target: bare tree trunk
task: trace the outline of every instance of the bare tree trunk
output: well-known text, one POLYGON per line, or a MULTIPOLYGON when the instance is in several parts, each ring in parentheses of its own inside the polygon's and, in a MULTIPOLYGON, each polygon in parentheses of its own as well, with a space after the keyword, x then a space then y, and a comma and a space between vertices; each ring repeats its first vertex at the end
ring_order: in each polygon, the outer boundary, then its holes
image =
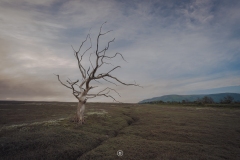
POLYGON ((86 100, 80 100, 83 98, 80 98, 77 106, 77 121, 79 124, 83 124, 84 122, 84 116, 85 106, 86 100))
POLYGON ((72 90, 72 93, 79 102, 78 101, 77 112, 77 116, 76 121, 80 124, 84 123, 84 118, 85 104, 88 99, 93 98, 100 96, 103 96, 111 98, 115 101, 118 102, 114 97, 109 94, 112 91, 116 93, 120 96, 120 94, 115 90, 109 87, 103 89, 97 93, 93 94, 88 94, 89 91, 94 88, 99 87, 97 86, 92 86, 91 87, 90 82, 95 81, 99 83, 101 83, 97 80, 103 80, 109 83, 113 84, 117 86, 118 85, 110 80, 113 80, 121 84, 128 86, 136 86, 140 87, 136 82, 132 83, 125 83, 120 80, 116 77, 112 76, 111 73, 112 72, 118 68, 121 68, 121 66, 116 66, 107 72, 103 73, 98 73, 99 69, 100 68, 104 65, 110 65, 115 66, 107 61, 107 60, 112 59, 117 56, 121 56, 121 58, 125 61, 126 61, 121 53, 118 53, 118 52, 111 56, 112 55, 107 55, 106 52, 109 48, 110 47, 110 43, 114 42, 115 38, 109 41, 108 42, 106 47, 100 50, 99 45, 100 37, 112 31, 112 30, 102 33, 102 29, 103 25, 107 22, 105 22, 101 25, 97 39, 97 44, 96 51, 90 53, 89 58, 89 65, 88 69, 82 65, 83 56, 92 48, 92 43, 91 38, 89 33, 84 41, 83 41, 78 50, 75 50, 72 46, 74 53, 74 55, 77 60, 78 64, 78 67, 82 77, 82 81, 78 84, 79 80, 73 81, 71 81, 68 77, 67 83, 62 82, 60 79, 59 75, 55 75, 57 76, 60 83, 67 88, 72 90), (90 43, 90 47, 85 50, 86 51, 81 51, 82 47, 84 44, 89 38, 90 43), (95 66, 91 59, 91 58, 92 54, 95 58, 95 66), (74 88, 77 86, 79 89, 74 88))

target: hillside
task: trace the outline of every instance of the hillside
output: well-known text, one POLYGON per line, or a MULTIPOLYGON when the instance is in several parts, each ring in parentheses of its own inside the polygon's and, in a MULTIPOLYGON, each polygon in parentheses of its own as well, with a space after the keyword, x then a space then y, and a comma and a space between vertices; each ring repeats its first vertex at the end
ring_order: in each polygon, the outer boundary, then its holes
POLYGON ((221 99, 222 99, 227 96, 230 96, 234 98, 234 102, 235 101, 239 102, 240 100, 240 94, 238 93, 220 93, 216 94, 209 94, 193 95, 165 95, 160 97, 156 97, 148 99, 143 100, 138 103, 145 103, 158 101, 169 102, 167 101, 171 102, 175 101, 176 102, 181 102, 183 100, 187 100, 191 102, 195 101, 199 98, 200 99, 204 97, 205 96, 211 97, 214 101, 215 102, 219 103, 221 99))

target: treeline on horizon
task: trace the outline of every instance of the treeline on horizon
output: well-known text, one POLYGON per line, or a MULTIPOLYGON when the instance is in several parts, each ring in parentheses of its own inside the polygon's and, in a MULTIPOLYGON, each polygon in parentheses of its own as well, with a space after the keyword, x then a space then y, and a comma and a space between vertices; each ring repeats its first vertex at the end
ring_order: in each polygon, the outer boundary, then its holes
POLYGON ((219 101, 221 102, 215 102, 212 97, 206 96, 202 97, 204 98, 198 98, 198 99, 194 101, 190 101, 187 99, 180 101, 169 101, 165 102, 161 100, 159 101, 143 102, 143 104, 196 104, 200 105, 205 104, 240 104, 240 101, 235 101, 233 97, 228 95, 229 96, 226 96, 219 101))

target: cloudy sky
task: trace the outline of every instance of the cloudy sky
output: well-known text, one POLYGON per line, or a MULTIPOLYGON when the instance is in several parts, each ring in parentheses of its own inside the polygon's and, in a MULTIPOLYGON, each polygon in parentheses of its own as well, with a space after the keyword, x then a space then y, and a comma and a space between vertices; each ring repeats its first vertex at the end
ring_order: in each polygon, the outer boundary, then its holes
MULTIPOLYGON (((120 69, 115 70, 112 74, 125 82, 134 83, 134 80, 144 88, 115 85, 102 81, 101 84, 93 81, 92 85, 98 85, 96 92, 107 86, 114 88, 120 93, 121 97, 112 92, 112 95, 121 102, 137 102, 144 99, 169 94, 196 94, 226 92, 240 92, 240 0, 171 0, 167 1, 162 0, 57 0, 0 0, 0 100, 30 100, 53 101, 76 101, 70 90, 61 85, 54 74, 59 74, 64 82, 69 78, 74 81, 81 78, 71 45, 77 49, 90 30, 93 46, 83 62, 85 67, 89 67, 88 55, 96 49, 96 37, 103 22, 108 21, 103 27, 103 31, 114 30, 100 39, 100 48, 104 48, 109 40, 115 39, 107 53, 110 56, 118 52, 122 53, 127 62, 123 61, 118 57, 110 62, 115 65, 122 65, 120 69)), ((101 71, 107 73, 113 66, 107 64, 101 71)), ((104 102, 113 100, 102 97, 92 100, 104 102)), ((85 45, 85 49, 90 45, 89 41, 85 45)))

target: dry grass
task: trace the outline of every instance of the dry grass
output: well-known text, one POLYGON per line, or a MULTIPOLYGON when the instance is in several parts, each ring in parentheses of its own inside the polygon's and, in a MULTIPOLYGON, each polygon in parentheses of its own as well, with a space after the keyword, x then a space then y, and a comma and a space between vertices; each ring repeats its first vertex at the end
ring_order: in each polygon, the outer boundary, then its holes
POLYGON ((226 108, 190 106, 145 105, 127 104, 111 104, 95 103, 87 104, 86 121, 86 125, 78 126, 70 120, 75 115, 76 103, 23 103, 21 104, 8 104, 0 105, 0 159, 105 159, 161 159, 165 160, 172 159, 240 159, 240 108, 226 108), (121 149, 124 153, 123 157, 117 157, 117 151, 121 149))

